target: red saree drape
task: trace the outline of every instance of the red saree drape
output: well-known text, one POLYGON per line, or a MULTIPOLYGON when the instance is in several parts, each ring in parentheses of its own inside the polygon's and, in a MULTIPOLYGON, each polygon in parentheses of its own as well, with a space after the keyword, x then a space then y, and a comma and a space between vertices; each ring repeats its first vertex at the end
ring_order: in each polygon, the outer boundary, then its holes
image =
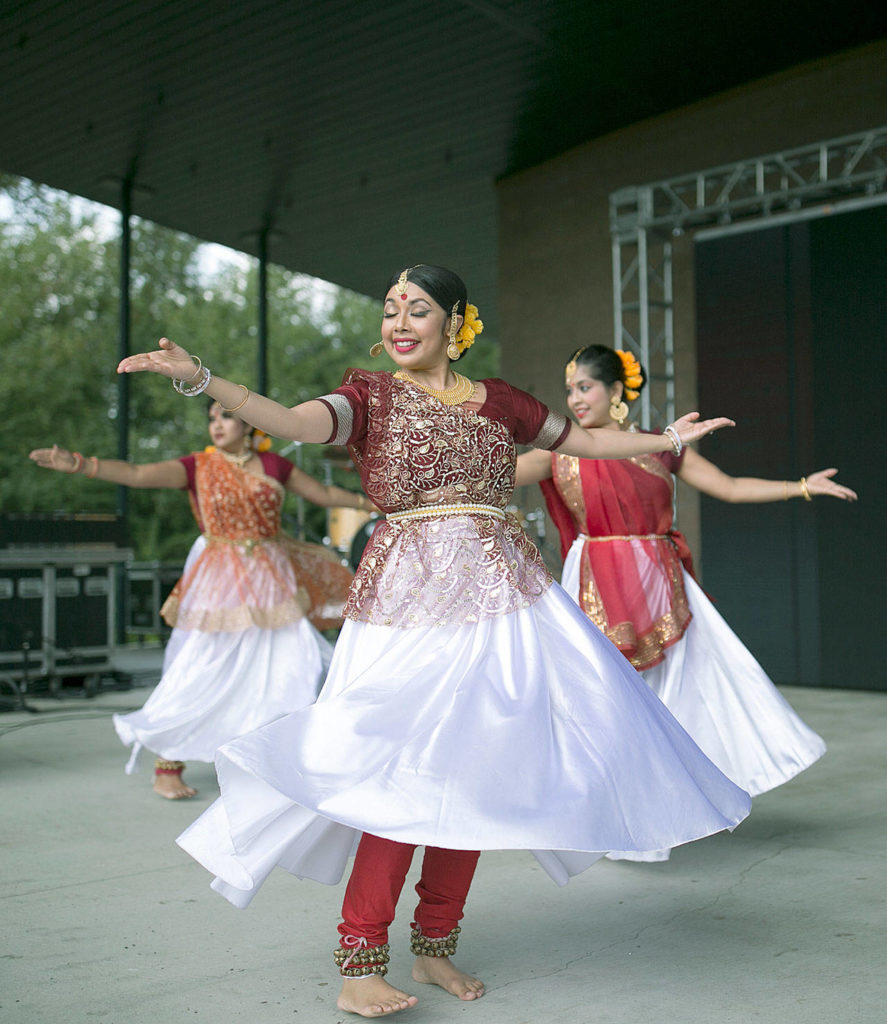
POLYGON ((554 453, 551 480, 543 481, 542 488, 550 514, 559 531, 564 557, 578 536, 583 538, 579 577, 579 602, 584 611, 638 669, 648 668, 663 660, 665 649, 681 638, 691 618, 683 585, 682 566, 693 573, 691 556, 683 535, 672 527, 673 473, 680 461, 668 453, 623 460, 583 460, 554 453))

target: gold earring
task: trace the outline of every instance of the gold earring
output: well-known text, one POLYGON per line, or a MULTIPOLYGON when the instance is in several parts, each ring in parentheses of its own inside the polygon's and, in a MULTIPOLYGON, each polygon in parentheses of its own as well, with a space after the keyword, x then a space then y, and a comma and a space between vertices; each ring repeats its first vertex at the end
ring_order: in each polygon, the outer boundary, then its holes
POLYGON ((627 404, 619 398, 614 396, 611 400, 609 410, 609 416, 621 426, 624 422, 628 415, 629 409, 627 404))
POLYGON ((376 358, 380 356, 384 350, 384 344, 380 341, 372 345, 369 350, 369 354, 372 358, 376 358))
POLYGON ((460 354, 460 350, 456 340, 458 309, 458 301, 452 308, 450 325, 448 333, 449 339, 449 343, 447 349, 448 358, 452 361, 458 360, 460 354))

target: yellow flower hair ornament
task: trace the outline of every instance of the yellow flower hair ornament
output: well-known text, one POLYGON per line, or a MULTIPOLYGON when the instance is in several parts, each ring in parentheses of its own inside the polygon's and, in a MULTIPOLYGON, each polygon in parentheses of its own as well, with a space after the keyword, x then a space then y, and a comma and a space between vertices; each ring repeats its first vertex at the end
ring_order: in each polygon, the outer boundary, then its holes
POLYGON ((254 451, 261 453, 269 451, 272 446, 272 441, 270 436, 258 428, 254 428, 252 436, 252 446, 254 451))
POLYGON ((624 388, 623 397, 628 401, 634 401, 639 395, 639 390, 643 383, 643 377, 640 364, 633 354, 620 350, 615 350, 623 365, 624 388))
POLYGON ((455 339, 460 355, 466 350, 472 346, 477 335, 481 334, 484 328, 483 322, 477 316, 478 312, 477 307, 469 303, 466 307, 462 325, 455 339))

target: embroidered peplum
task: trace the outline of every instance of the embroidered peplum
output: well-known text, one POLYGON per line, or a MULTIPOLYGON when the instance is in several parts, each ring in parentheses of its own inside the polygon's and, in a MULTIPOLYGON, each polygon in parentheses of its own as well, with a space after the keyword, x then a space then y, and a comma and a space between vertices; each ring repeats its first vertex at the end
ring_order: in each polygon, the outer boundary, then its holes
MULTIPOLYGON (((465 510, 450 515, 380 522, 363 555, 345 609, 345 616, 356 621, 396 627, 459 625, 513 612, 534 604, 552 582, 537 550, 511 515, 501 519, 483 511, 465 510)), ((516 449, 508 427, 462 406, 444 407, 416 386, 381 375, 370 377, 366 436, 362 444, 348 446, 360 470, 367 495, 387 514, 451 505, 487 505, 504 511, 514 487, 516 449)))
POLYGON ((180 579, 160 610, 168 625, 185 630, 235 632, 255 626, 274 630, 307 617, 318 630, 340 626, 342 603, 352 576, 332 553, 316 545, 296 541, 280 532, 282 506, 286 491, 278 481, 233 467, 219 453, 199 453, 196 457, 196 494, 189 492, 192 509, 206 540, 206 546, 180 579))

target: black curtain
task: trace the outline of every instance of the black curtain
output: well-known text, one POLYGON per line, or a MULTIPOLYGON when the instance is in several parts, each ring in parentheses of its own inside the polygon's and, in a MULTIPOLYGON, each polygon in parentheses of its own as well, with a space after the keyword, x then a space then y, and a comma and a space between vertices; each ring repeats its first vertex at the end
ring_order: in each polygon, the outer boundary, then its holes
POLYGON ((887 320, 887 207, 877 207, 697 242, 695 249, 699 404, 703 414, 728 414, 739 424, 702 442, 701 452, 730 474, 795 479, 821 468, 838 466, 841 480, 859 492, 860 503, 852 505, 826 498, 762 505, 730 505, 702 497, 702 564, 705 588, 718 608, 776 682, 887 690, 887 679, 877 656, 884 630, 887 564, 883 539, 887 492, 884 450, 884 356, 887 320))

